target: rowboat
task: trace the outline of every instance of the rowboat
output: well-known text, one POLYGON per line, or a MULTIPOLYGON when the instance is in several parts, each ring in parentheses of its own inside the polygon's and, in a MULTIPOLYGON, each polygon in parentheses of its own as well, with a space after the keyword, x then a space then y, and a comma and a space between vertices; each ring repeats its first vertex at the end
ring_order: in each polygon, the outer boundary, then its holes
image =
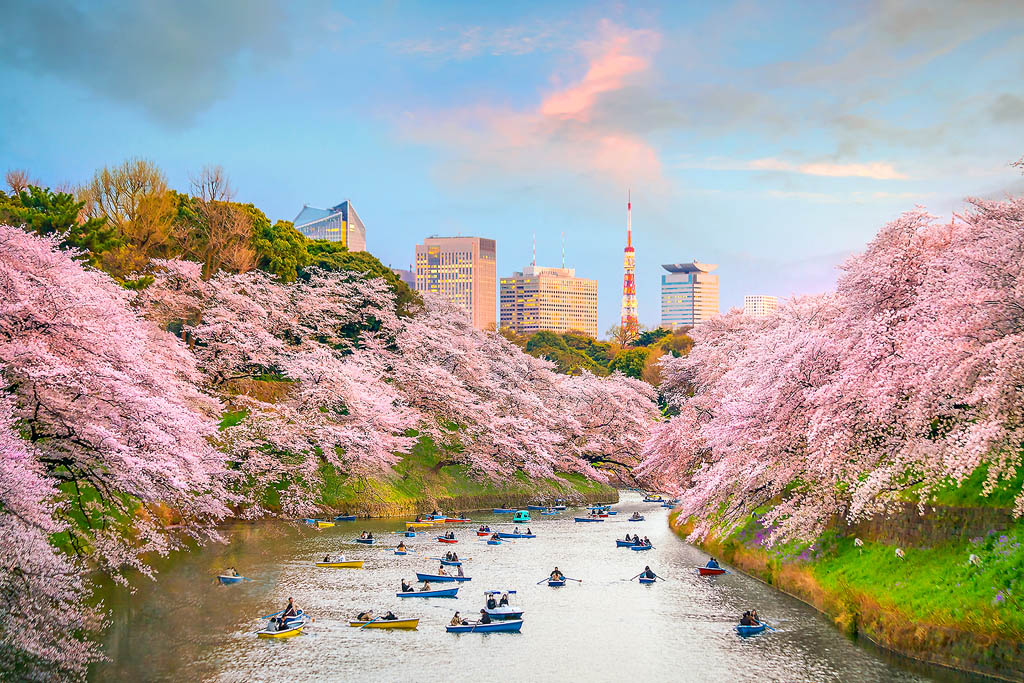
POLYGON ((441 537, 436 537, 436 541, 443 543, 453 544, 458 542, 457 539, 441 537))
POLYGON ((443 523, 447 521, 447 515, 426 515, 427 519, 431 521, 443 523))
POLYGON ((500 545, 502 541, 498 540, 490 539, 486 541, 488 545, 500 545))
POLYGON ((631 547, 638 544, 631 540, 616 539, 616 547, 631 547))
POLYGON ((448 523, 467 523, 472 521, 468 518, 457 518, 447 517, 444 521, 448 523))
POLYGON ((334 518, 334 522, 342 522, 355 521, 358 517, 355 515, 339 515, 334 518))
POLYGON ((259 638, 286 638, 300 635, 305 624, 304 623, 282 630, 274 630, 275 624, 271 623, 264 629, 256 633, 259 638))
POLYGON ((404 536, 409 537, 413 537, 413 539, 416 535, 416 532, 412 530, 406 530, 408 531, 404 532, 404 536))
POLYGON ((317 520, 315 524, 316 528, 326 528, 335 526, 335 523, 330 521, 317 520))
POLYGON ((555 587, 564 586, 567 580, 564 579, 549 579, 546 584, 550 587, 555 587))
POLYGON ((608 514, 613 515, 617 515, 619 511, 615 510, 609 510, 611 509, 607 510, 608 514))
POLYGON ((605 520, 601 518, 581 517, 575 517, 574 520, 576 522, 602 522, 605 520))
POLYGON ((233 575, 228 575, 218 575, 218 580, 221 584, 228 585, 239 583, 247 579, 246 577, 233 575))
POLYGON ((419 522, 406 522, 407 529, 424 529, 431 528, 435 523, 431 521, 427 521, 425 522, 421 521, 419 522))
POLYGON ((419 621, 418 617, 415 619, 380 620, 374 621, 349 621, 349 627, 359 627, 385 629, 394 629, 413 630, 417 628, 419 621))
POLYGON ((484 536, 489 536, 493 533, 492 532, 488 530, 489 531, 478 531, 476 532, 477 536, 483 537, 484 536))
POLYGON ((699 576, 713 576, 725 574, 726 570, 722 568, 699 567, 697 569, 699 576))
POLYGON ((377 539, 371 538, 357 538, 353 540, 357 543, 371 545, 376 543, 377 539))
POLYGON ((495 514, 511 514, 516 511, 512 509, 502 508, 493 508, 492 512, 495 514))
POLYGON ((427 591, 420 591, 400 592, 396 593, 396 597, 407 598, 413 597, 422 598, 447 597, 456 597, 459 589, 458 585, 457 587, 427 591))
POLYGON ((397 549, 394 551, 394 555, 400 556, 404 556, 408 554, 408 551, 404 550, 397 550, 397 549))
POLYGON ((666 508, 673 508, 674 506, 673 504, 668 502, 665 502, 661 504, 661 507, 666 508))
POLYGON ((653 549, 653 545, 633 545, 629 548, 634 551, 645 551, 653 549))
POLYGON ((547 507, 546 506, 534 505, 529 505, 528 504, 527 509, 533 511, 542 511, 547 509, 547 507))
POLYGON ((659 502, 657 503, 663 502, 663 498, 660 496, 645 496, 642 502, 659 502))
POLYGON ((530 534, 524 533, 518 533, 498 532, 499 538, 506 539, 531 538, 536 538, 536 535, 531 533, 530 534))
POLYGON ((441 565, 448 566, 462 566, 462 560, 449 560, 441 558, 430 558, 433 559, 439 559, 441 565))
POLYGON ((553 515, 555 515, 559 513, 556 511, 543 511, 539 514, 546 516, 553 515))
POLYGON ((642 584, 650 584, 655 583, 656 579, 657 578, 640 577, 638 581, 642 584))
POLYGON ((470 581, 471 577, 447 575, 438 575, 416 572, 417 580, 419 581, 442 582, 463 582, 470 581))
POLYGON ((609 516, 610 515, 606 513, 603 513, 596 515, 600 518, 608 518, 609 516))
POLYGON ((559 511, 563 511, 567 509, 567 505, 556 505, 555 507, 554 505, 554 510, 559 511))
POLYGON ((447 632, 452 633, 487 632, 519 632, 522 627, 523 621, 520 619, 516 620, 508 620, 486 624, 478 624, 480 623, 451 626, 453 625, 446 626, 447 632))
POLYGON ((751 636, 760 633, 766 629, 766 624, 761 623, 756 625, 739 625, 735 626, 735 629, 740 636, 751 636))
POLYGON ((644 521, 646 517, 642 516, 638 516, 640 517, 631 517, 627 520, 629 521, 634 522, 644 521))
POLYGON ((364 561, 362 560, 349 560, 351 561, 329 562, 316 562, 315 567, 334 568, 362 568, 364 561))

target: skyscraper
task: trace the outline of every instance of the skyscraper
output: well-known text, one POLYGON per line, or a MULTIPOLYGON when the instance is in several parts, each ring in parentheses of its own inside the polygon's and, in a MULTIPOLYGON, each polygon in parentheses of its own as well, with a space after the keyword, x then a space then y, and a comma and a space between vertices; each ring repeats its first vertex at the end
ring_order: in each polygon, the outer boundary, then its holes
POLYGON ((746 295, 744 298, 744 314, 756 317, 765 317, 776 311, 778 307, 778 300, 776 296, 762 295, 746 295))
POLYGON ((543 330, 558 332, 580 332, 596 338, 597 334, 597 280, 575 277, 575 270, 564 268, 564 262, 562 268, 548 268, 532 265, 501 279, 500 300, 500 322, 502 327, 508 327, 518 333, 528 335, 543 330))
POLYGON ((473 326, 478 329, 494 328, 496 321, 496 244, 494 240, 475 237, 442 237, 432 236, 416 247, 415 282, 417 291, 439 294, 464 310, 471 315, 473 326))
POLYGON ((694 261, 689 263, 669 264, 661 266, 669 273, 661 275, 661 326, 672 328, 683 325, 692 326, 719 314, 719 289, 718 276, 709 273, 719 266, 694 261))
POLYGON ((305 205, 293 222, 294 227, 307 238, 340 242, 353 252, 366 250, 366 229, 350 201, 346 200, 328 210, 305 205))
POLYGON ((638 335, 639 331, 635 282, 635 256, 631 241, 631 198, 628 193, 627 206, 627 245, 624 250, 624 275, 622 305, 621 309, 620 326, 625 338, 632 339, 638 335))

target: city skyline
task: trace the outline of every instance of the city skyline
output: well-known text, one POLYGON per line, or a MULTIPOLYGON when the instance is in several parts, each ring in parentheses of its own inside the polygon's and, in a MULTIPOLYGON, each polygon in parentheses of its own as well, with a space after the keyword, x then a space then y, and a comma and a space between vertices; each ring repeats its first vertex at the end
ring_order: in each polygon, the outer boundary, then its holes
POLYGON ((226 0, 199 13, 173 2, 148 9, 99 3, 73 7, 42 0, 6 17, 17 43, 0 49, 0 75, 10 88, 0 107, 0 162, 54 186, 84 183, 97 168, 138 155, 155 161, 178 190, 205 164, 223 164, 241 201, 257 204, 273 219, 292 220, 303 203, 325 207, 352 196, 370 230, 365 248, 386 263, 408 267, 409 248, 425 234, 482 234, 502 242, 497 271, 508 274, 530 260, 529 232, 537 232, 540 261, 554 263, 562 231, 571 259, 600 281, 600 332, 618 321, 621 295, 621 198, 627 186, 637 193, 635 245, 639 318, 646 325, 658 324, 660 264, 695 259, 720 264, 722 311, 741 306, 749 291, 768 291, 783 298, 833 288, 837 264, 864 247, 882 225, 919 204, 945 218, 969 195, 997 197, 1024 185, 1011 164, 1022 152, 1007 145, 1024 120, 1024 55, 1012 47, 1024 24, 1018 3, 988 3, 982 13, 966 3, 933 11, 924 2, 906 7, 852 3, 755 5, 558 3, 529 7, 430 3, 376 6, 300 5, 261 0, 258 8, 226 0), (110 25, 134 41, 106 41, 110 25), (341 78, 345 88, 325 88, 341 78))

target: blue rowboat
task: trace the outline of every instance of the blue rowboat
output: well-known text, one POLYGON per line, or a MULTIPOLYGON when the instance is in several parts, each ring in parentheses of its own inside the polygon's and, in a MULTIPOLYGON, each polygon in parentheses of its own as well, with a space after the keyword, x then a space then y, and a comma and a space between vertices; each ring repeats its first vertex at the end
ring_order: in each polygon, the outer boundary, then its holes
POLYGON ((632 517, 627 520, 633 522, 638 522, 646 520, 644 516, 640 516, 638 517, 632 517))
POLYGON ((241 576, 223 575, 218 575, 218 580, 221 584, 226 585, 236 584, 246 580, 246 577, 241 576))
POLYGON ((657 578, 640 577, 638 581, 642 584, 650 584, 655 583, 656 579, 657 578))
POLYGON ((533 505, 528 505, 526 510, 537 511, 543 511, 549 509, 545 506, 533 505))
POLYGON ((645 551, 653 549, 653 545, 634 545, 629 548, 635 551, 645 551))
POLYGON ((443 575, 438 575, 416 572, 417 580, 419 581, 442 582, 460 582, 471 581, 470 577, 443 575))
POLYGON ((638 545, 634 541, 628 540, 616 539, 616 547, 632 547, 638 545))
POLYGON ((353 540, 357 543, 371 545, 375 543, 377 539, 371 538, 357 538, 353 540))
POLYGON ((357 517, 356 515, 339 515, 334 518, 334 522, 339 522, 356 521, 357 517))
POLYGON ((502 541, 490 539, 486 541, 488 545, 500 545, 502 541))
POLYGON ((453 597, 457 597, 459 587, 453 587, 455 588, 425 591, 398 592, 395 596, 402 598, 407 598, 414 597, 418 598, 453 597))
POLYGON ((543 511, 539 514, 546 516, 559 514, 558 513, 557 511, 553 511, 547 512, 549 511, 543 511))
POLYGON ((403 550, 395 550, 393 555, 403 556, 407 555, 409 551, 403 550))
POLYGON ((576 522, 603 522, 605 519, 601 518, 579 517, 575 517, 574 520, 576 522))
POLYGON ((553 508, 557 511, 563 511, 567 509, 567 505, 557 505, 553 508))
MULTIPOLYGON (((440 559, 440 563, 445 566, 462 566, 462 560, 452 560, 440 559)), ((437 559, 439 558, 430 558, 433 559, 437 559)))
POLYGON ((446 626, 447 632, 452 633, 487 632, 520 632, 523 622, 520 618, 516 620, 507 620, 485 624, 472 624, 452 626, 446 626))
POLYGON ((315 525, 318 520, 314 519, 307 518, 302 520, 304 523, 309 524, 313 524, 315 525))
POLYGON ((553 579, 549 579, 547 583, 549 587, 555 587, 564 586, 567 580, 563 579, 557 580, 553 579))
POLYGON ((666 508, 673 508, 674 506, 673 504, 666 502, 661 504, 661 507, 666 508))
POLYGON ((506 539, 532 538, 536 538, 536 534, 516 533, 498 532, 499 538, 506 539))
POLYGON ((413 539, 416 535, 416 532, 411 530, 407 530, 409 531, 404 532, 404 536, 409 537, 413 537, 413 539))
POLYGON ((619 511, 615 510, 609 510, 611 509, 607 510, 608 514, 613 515, 617 515, 619 511))
POLYGON ((492 512, 495 514, 511 514, 516 511, 512 509, 500 508, 493 508, 492 512))
POLYGON ((766 624, 761 624, 755 625, 739 625, 735 626, 735 629, 740 636, 748 636, 755 635, 762 632, 766 629, 766 624))

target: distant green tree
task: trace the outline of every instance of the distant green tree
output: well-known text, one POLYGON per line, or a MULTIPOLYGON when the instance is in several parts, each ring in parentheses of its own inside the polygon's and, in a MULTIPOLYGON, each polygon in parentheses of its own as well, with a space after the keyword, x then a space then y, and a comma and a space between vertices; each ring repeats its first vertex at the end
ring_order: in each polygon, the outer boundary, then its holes
POLYGON ((85 203, 68 193, 58 192, 32 185, 15 194, 8 195, 0 190, 0 223, 18 226, 40 235, 60 235, 64 246, 75 247, 83 252, 82 260, 93 266, 100 265, 103 254, 120 247, 122 243, 116 230, 102 217, 78 221, 85 203))
POLYGON ((670 335, 671 331, 665 328, 658 327, 651 330, 642 331, 638 336, 635 342, 635 346, 642 347, 648 347, 665 337, 670 335))
POLYGON ((671 336, 662 341, 661 347, 676 357, 688 355, 694 344, 693 340, 687 333, 690 328, 676 329, 671 336))
POLYGON ((621 372, 626 375, 638 379, 642 379, 645 365, 649 351, 644 348, 632 348, 620 351, 615 357, 609 366, 609 370, 621 372))
POLYGON ((276 275, 284 282, 291 282, 297 279, 300 269, 309 265, 311 260, 307 247, 309 240, 296 230, 290 221, 279 220, 271 226, 268 220, 262 222, 254 220, 254 246, 256 253, 258 268, 276 275))

